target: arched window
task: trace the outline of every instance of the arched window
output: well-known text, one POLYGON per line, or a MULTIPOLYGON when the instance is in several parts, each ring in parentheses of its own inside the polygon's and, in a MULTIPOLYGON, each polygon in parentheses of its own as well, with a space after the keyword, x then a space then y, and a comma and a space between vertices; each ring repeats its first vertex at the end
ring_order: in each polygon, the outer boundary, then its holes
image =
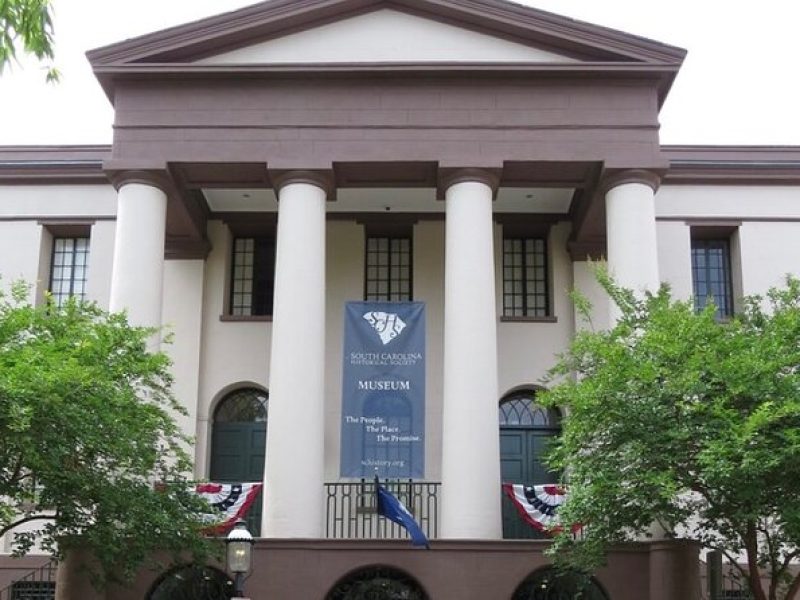
MULTIPOLYGON (((268 414, 268 393, 258 388, 240 388, 226 395, 219 403, 213 415, 210 468, 209 479, 217 483, 236 483, 262 481, 263 477, 266 441, 266 425, 268 414)), ((253 503, 246 517, 248 528, 256 536, 260 530, 262 505, 260 496, 253 503)))
POLYGON ((561 573, 552 568, 545 568, 536 571, 527 577, 516 589, 511 600, 609 600, 607 595, 594 578, 575 573, 561 573))
POLYGON ((147 600, 228 600, 233 597, 234 591, 232 582, 225 573, 211 567, 195 565, 189 565, 176 568, 169 571, 160 577, 155 583, 146 597, 147 600))
POLYGON ((218 405, 214 415, 214 422, 267 422, 267 403, 268 397, 265 391, 254 388, 243 388, 228 394, 218 405))
POLYGON ((346 576, 337 583, 326 596, 326 600, 428 600, 428 596, 417 582, 408 575, 396 569, 382 566, 373 566, 360 569, 346 576))
POLYGON ((526 427, 547 428, 556 430, 560 429, 560 415, 557 410, 544 408, 537 405, 535 399, 534 391, 526 391, 512 394, 502 399, 499 408, 500 427, 511 427, 515 426, 526 427))
MULTIPOLYGON (((535 390, 523 390, 510 393, 502 399, 499 406, 501 464, 502 482, 529 485, 554 483, 558 482, 559 474, 548 469, 544 461, 544 457, 553 439, 560 434, 560 413, 554 409, 546 409, 537 404, 535 390)), ((509 499, 503 496, 503 534, 505 539, 538 539, 546 536, 528 525, 519 518, 517 511, 509 499)))

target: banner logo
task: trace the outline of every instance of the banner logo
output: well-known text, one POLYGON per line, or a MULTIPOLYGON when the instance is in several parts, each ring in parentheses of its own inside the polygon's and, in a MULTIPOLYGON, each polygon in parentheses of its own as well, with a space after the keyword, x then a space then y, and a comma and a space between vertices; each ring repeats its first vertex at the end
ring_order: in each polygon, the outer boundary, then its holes
POLYGON ((394 339, 398 337, 405 328, 406 324, 397 314, 378 311, 372 311, 364 314, 363 317, 372 327, 379 337, 384 346, 394 339))

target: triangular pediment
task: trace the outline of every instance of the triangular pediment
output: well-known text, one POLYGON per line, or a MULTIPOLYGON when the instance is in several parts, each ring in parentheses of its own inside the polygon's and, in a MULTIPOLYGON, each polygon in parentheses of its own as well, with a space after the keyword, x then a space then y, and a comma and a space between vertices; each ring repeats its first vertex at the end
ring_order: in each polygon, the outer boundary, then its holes
POLYGON ((201 59, 193 63, 212 65, 367 63, 415 63, 460 62, 479 63, 484 62, 507 63, 548 63, 579 62, 576 58, 545 50, 532 46, 392 9, 379 9, 201 59))
POLYGON ((395 61, 405 54, 412 63, 433 56, 449 62, 609 63, 680 64, 685 54, 681 49, 617 31, 563 17, 504 0, 271 0, 232 12, 128 40, 89 52, 88 56, 95 70, 112 65, 141 64, 253 64, 262 60, 282 64, 298 62, 299 42, 310 44, 305 51, 306 63, 357 62, 369 49, 378 52, 372 62, 395 61), (343 40, 348 33, 361 38, 365 48, 357 52, 359 39, 343 40), (384 44, 377 44, 379 31, 385 34, 384 44))

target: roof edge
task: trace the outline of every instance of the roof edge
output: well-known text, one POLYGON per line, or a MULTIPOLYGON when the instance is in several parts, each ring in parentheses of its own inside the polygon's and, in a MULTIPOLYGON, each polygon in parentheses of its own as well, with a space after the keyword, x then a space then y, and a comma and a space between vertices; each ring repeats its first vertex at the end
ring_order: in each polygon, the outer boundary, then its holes
POLYGON ((731 185, 800 185, 800 146, 776 145, 665 145, 660 148, 670 162, 670 168, 664 179, 664 184, 731 185))
MULTIPOLYGON (((776 145, 661 145, 662 154, 669 160, 670 166, 664 177, 664 184, 747 185, 800 185, 800 146, 776 145)), ((111 157, 112 145, 9 145, 0 147, 0 183, 8 184, 33 183, 109 183, 102 164, 111 157)))
POLYGON ((111 156, 112 147, 108 145, 55 145, 51 146, 37 145, 28 146, 20 145, 0 146, 0 184, 77 184, 81 183, 108 184, 108 179, 103 170, 103 162, 111 156))
POLYGON ((155 60, 192 60, 191 56, 208 54, 211 47, 222 49, 244 45, 278 35, 282 32, 306 28, 320 22, 385 8, 403 10, 462 23, 488 32, 505 33, 536 43, 560 47, 567 51, 578 51, 582 48, 588 54, 595 53, 611 58, 637 60, 644 62, 682 62, 687 50, 609 28, 580 21, 504 0, 271 0, 90 50, 86 55, 93 67, 113 63, 155 60))

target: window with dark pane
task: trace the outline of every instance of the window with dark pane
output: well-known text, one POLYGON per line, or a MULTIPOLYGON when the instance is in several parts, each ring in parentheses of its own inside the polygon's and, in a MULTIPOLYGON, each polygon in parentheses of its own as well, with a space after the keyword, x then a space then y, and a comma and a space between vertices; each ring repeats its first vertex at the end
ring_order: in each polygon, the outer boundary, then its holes
POLYGON ((540 427, 556 429, 560 427, 560 416, 557 410, 543 408, 536 403, 535 397, 532 393, 527 392, 511 395, 503 399, 499 406, 499 420, 501 426, 540 427))
POLYGON ((227 395, 217 408, 214 415, 214 422, 266 422, 268 413, 268 393, 255 388, 242 388, 227 395))
POLYGON ((157 581, 147 596, 147 600, 228 600, 234 597, 234 584, 226 574, 212 567, 197 565, 191 565, 173 569, 161 576, 157 581))
POLYGON ((270 237, 239 237, 234 239, 233 251, 230 304, 231 315, 250 316, 272 315, 273 304, 275 255, 275 246, 274 239, 270 237))
POLYGON ((732 316, 733 312, 733 300, 729 243, 727 239, 692 239, 692 277, 694 294, 695 310, 702 311, 709 302, 713 301, 717 309, 717 316, 721 318, 732 316))
POLYGON ((550 567, 546 567, 529 575, 517 588, 512 596, 512 600, 570 600, 574 599, 589 600, 608 600, 608 595, 593 577, 589 577, 579 572, 560 570, 550 567))
POLYGON ((23 581, 15 581, 11 586, 9 600, 55 600, 55 582, 51 581, 23 581))
POLYGON ((360 569, 348 575, 337 583, 326 596, 326 600, 428 600, 428 596, 419 584, 408 575, 396 569, 383 566, 372 566, 360 569))
POLYGON ((50 276, 50 284, 49 288, 54 302, 57 306, 61 306, 68 298, 73 296, 84 300, 88 269, 89 237, 56 237, 53 241, 53 249, 50 276))
POLYGON ((366 241, 365 301, 410 301, 412 297, 411 237, 369 236, 366 241))
POLYGON ((544 317, 549 315, 549 300, 546 239, 542 238, 516 237, 505 237, 503 243, 503 315, 513 317, 544 317))

